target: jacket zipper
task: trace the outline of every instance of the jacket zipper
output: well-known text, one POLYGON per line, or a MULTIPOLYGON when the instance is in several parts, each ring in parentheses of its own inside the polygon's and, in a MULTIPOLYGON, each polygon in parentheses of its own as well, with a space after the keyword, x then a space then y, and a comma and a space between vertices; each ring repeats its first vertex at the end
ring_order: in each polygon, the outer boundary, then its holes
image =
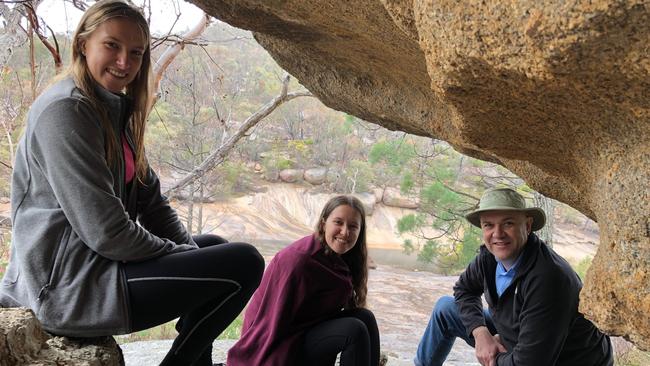
POLYGON ((39 301, 41 301, 41 297, 45 294, 47 290, 50 286, 50 284, 48 283, 41 288, 39 292, 36 300, 39 301))

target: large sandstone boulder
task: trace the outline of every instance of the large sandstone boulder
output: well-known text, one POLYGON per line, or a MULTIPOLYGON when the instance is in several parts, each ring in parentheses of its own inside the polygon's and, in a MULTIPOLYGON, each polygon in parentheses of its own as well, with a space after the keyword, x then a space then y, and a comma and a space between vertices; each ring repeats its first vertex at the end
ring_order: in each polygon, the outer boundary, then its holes
POLYGON ((328 106, 384 126, 448 141, 457 151, 503 165, 526 180, 529 185, 540 192, 575 207, 600 224, 601 245, 582 291, 581 310, 608 333, 625 335, 644 349, 650 349, 650 51, 650 4, 645 0, 576 0, 539 2, 534 0, 465 2, 452 0, 428 1, 387 0, 297 0, 277 1, 255 0, 190 0, 210 14, 236 26, 254 31, 255 38, 279 63, 328 106))
POLYGON ((364 207, 365 213, 368 216, 372 216, 374 212, 375 204, 375 198, 373 194, 368 192, 360 192, 362 193, 357 193, 353 195, 360 200, 364 207))
POLYGON ((413 209, 417 209, 419 206, 418 202, 415 201, 408 197, 403 196, 398 188, 389 187, 383 190, 382 201, 384 205, 389 206, 401 208, 413 209))
POLYGON ((30 365, 47 366, 125 366, 121 350, 112 337, 105 337, 78 339, 63 337, 54 337, 44 332, 32 311, 24 308, 0 308, 0 366, 30 365))
POLYGON ((309 183, 313 185, 318 185, 322 184, 326 181, 327 175, 327 168, 323 167, 314 168, 306 169, 303 176, 304 180, 309 183))
POLYGON ((284 182, 291 183, 297 182, 302 179, 304 172, 303 170, 299 169, 285 169, 280 171, 279 175, 280 179, 284 182))

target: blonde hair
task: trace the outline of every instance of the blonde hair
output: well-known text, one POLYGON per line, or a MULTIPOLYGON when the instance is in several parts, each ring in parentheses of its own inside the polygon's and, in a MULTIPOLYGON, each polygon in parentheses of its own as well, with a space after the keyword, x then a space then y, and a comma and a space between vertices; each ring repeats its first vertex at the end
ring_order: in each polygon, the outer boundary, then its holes
POLYGON ((325 234, 325 223, 330 214, 338 207, 342 205, 346 205, 351 207, 359 213, 361 217, 361 222, 359 230, 359 235, 355 244, 350 250, 341 256, 348 266, 351 272, 354 292, 354 296, 353 300, 356 307, 365 307, 367 294, 368 265, 367 260, 368 256, 366 240, 366 229, 365 210, 363 205, 360 200, 352 196, 340 195, 332 198, 326 203, 320 215, 315 229, 315 233, 321 244, 325 249, 326 253, 331 254, 332 251, 326 243, 325 234))
POLYGON ((73 37, 72 46, 72 58, 70 67, 66 74, 72 76, 76 85, 84 95, 91 107, 99 112, 101 122, 105 131, 106 151, 106 161, 110 166, 117 158, 117 152, 121 147, 111 125, 106 109, 99 100, 95 92, 95 87, 97 83, 93 78, 87 65, 86 58, 82 52, 82 45, 100 25, 109 20, 117 18, 124 18, 134 22, 138 25, 146 42, 140 69, 136 77, 126 88, 126 95, 133 99, 133 111, 129 119, 128 123, 134 138, 135 150, 135 169, 136 177, 142 181, 147 173, 147 164, 144 152, 144 139, 145 127, 152 101, 151 88, 151 65, 150 44, 151 38, 147 22, 139 9, 123 0, 102 0, 94 4, 86 10, 79 23, 73 37))

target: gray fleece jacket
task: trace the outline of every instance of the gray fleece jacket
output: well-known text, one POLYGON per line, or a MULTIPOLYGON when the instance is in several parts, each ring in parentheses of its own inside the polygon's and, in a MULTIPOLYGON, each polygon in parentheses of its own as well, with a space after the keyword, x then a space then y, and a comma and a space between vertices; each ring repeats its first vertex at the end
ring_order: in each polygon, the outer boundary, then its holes
MULTIPOLYGON (((161 192, 158 178, 150 168, 143 183, 135 180, 127 186, 124 181, 125 169, 121 151, 117 162, 110 167, 105 160, 105 134, 96 111, 91 108, 70 78, 53 85, 34 102, 28 115, 26 130, 17 151, 14 167, 11 198, 13 231, 10 262, 0 285, 0 305, 4 307, 26 306, 32 309, 47 331, 62 335, 84 337, 127 333, 131 331, 127 283, 121 267, 124 262, 142 261, 171 253, 194 249, 196 245, 161 192)), ((126 130, 127 141, 133 141, 126 124, 131 112, 128 97, 115 95, 98 86, 96 91, 107 109, 117 139, 126 130)))

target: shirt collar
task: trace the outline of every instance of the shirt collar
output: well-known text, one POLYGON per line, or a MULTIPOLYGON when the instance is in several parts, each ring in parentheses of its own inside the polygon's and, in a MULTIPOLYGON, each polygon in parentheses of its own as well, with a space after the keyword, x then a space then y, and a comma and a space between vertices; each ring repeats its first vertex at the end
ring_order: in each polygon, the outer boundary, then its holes
POLYGON ((502 262, 497 260, 497 266, 496 271, 497 275, 505 275, 509 273, 515 273, 517 267, 520 262, 523 255, 523 251, 522 251, 510 269, 511 270, 506 270, 502 263, 502 262))

